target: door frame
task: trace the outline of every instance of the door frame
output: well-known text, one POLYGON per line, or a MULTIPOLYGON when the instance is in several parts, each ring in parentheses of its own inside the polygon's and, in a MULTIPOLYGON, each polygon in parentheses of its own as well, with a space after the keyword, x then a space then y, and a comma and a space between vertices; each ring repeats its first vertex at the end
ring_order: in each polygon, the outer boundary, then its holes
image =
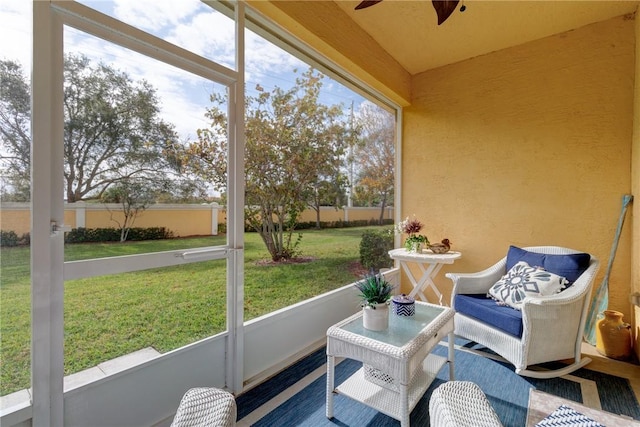
POLYGON ((64 368, 64 281, 76 278, 141 270, 149 268, 218 259, 227 259, 227 350, 224 364, 226 385, 232 392, 241 390, 243 374, 243 278, 244 242, 243 237, 244 125, 244 5, 240 2, 235 6, 236 71, 158 38, 76 2, 33 0, 33 29, 31 192, 32 196, 31 243, 32 330, 31 349, 32 422, 34 426, 64 424, 64 399, 63 390, 64 368), (228 111, 228 191, 229 195, 227 244, 220 247, 200 248, 196 251, 175 251, 64 263, 64 224, 63 175, 64 167, 63 144, 64 123, 63 102, 63 67, 64 57, 63 34, 65 24, 110 42, 226 86, 229 94, 228 111))

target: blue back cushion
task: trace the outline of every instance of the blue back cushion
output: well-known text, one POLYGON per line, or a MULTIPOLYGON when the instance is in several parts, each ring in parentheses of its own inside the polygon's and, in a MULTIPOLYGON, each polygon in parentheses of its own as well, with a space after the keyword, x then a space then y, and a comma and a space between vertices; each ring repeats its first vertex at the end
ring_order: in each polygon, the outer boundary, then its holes
POLYGON ((544 254, 528 251, 514 246, 510 246, 507 256, 506 265, 506 271, 509 271, 518 261, 526 261, 531 267, 539 266, 548 271, 564 277, 571 283, 575 282, 584 271, 588 268, 590 260, 590 255, 586 253, 580 253, 563 255, 549 254, 544 254))
POLYGON ((478 320, 521 339, 523 331, 521 311, 512 308, 508 306, 503 306, 497 305, 495 299, 487 298, 486 294, 457 294, 454 299, 454 303, 455 311, 478 320))

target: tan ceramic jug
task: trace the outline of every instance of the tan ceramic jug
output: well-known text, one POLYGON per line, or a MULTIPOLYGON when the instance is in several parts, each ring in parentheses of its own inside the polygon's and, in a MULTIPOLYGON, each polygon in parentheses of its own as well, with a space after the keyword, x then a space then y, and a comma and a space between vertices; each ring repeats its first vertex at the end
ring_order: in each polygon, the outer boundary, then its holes
POLYGON ((613 310, 604 310, 604 318, 598 320, 596 327, 596 348, 598 352, 608 357, 620 360, 628 360, 631 355, 631 326, 623 321, 623 313, 613 310))

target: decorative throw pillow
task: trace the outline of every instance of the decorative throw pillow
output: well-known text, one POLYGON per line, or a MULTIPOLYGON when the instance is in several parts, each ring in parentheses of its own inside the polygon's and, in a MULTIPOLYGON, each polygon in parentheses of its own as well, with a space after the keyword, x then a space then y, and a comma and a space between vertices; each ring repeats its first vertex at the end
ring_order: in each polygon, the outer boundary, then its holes
POLYGON ((535 427, 547 427, 570 426, 599 427, 606 427, 601 424, 590 417, 577 411, 569 406, 561 405, 561 406, 534 426, 535 427))
POLYGON ((546 296, 558 293, 564 289, 569 282, 566 278, 547 271, 542 268, 537 266, 533 267, 524 261, 520 261, 513 266, 503 277, 490 288, 487 296, 496 300, 499 305, 506 305, 519 310, 525 297, 530 296, 546 296))

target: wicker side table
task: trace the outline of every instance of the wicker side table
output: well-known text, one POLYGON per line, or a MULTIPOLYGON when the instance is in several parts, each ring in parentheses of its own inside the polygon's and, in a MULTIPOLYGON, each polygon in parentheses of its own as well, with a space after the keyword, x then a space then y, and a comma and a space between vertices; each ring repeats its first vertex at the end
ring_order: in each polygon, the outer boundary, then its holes
POLYGON ((417 301, 414 316, 404 316, 390 315, 389 328, 383 331, 370 331, 363 328, 361 312, 329 328, 327 332, 327 369, 326 414, 328 418, 333 418, 333 394, 338 393, 350 397, 400 421, 402 427, 408 427, 410 413, 442 367, 449 362, 450 378, 454 377, 453 359, 454 355, 453 322, 454 311, 450 308, 417 301), (363 362, 363 367, 337 387, 334 387, 334 377, 335 357, 345 357, 363 362), (447 334, 449 338, 447 358, 430 354, 433 349, 447 334))

